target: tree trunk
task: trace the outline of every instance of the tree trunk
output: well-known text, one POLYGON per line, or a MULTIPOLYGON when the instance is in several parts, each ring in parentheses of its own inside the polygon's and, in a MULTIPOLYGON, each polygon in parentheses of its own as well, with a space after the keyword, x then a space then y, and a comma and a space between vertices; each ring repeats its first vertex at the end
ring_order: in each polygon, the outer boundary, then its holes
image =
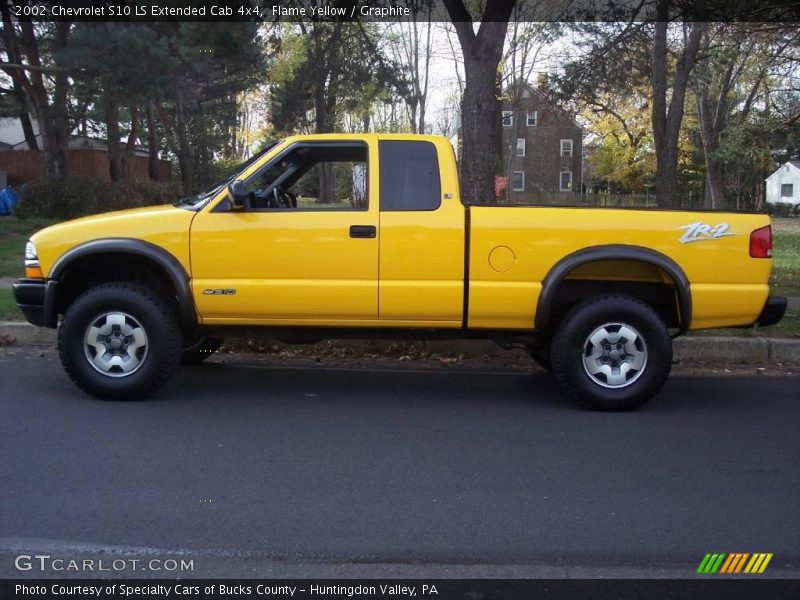
POLYGON ((156 181, 160 180, 160 172, 159 149, 157 129, 154 102, 149 99, 146 109, 146 116, 148 135, 148 176, 152 181, 156 181))
POLYGON ((135 151, 137 143, 139 139, 139 131, 140 125, 139 108, 136 106, 131 106, 130 110, 131 126, 125 146, 126 154, 135 151))
POLYGON ((492 202, 495 196, 494 178, 502 145, 498 74, 498 65, 500 61, 508 23, 515 0, 496 0, 486 5, 478 34, 474 32, 472 17, 461 0, 443 0, 458 35, 464 60, 466 84, 462 101, 462 156, 460 168, 462 198, 469 202, 492 202))
POLYGON ((21 108, 19 115, 28 150, 39 150, 39 146, 37 141, 28 110, 28 103, 24 92, 16 79, 12 80, 13 88, 12 93, 14 98, 21 108))
MULTIPOLYGON (((498 61, 492 56, 474 56, 467 59, 465 54, 466 84, 462 104, 462 172, 461 195, 469 201, 490 202, 494 200, 494 179, 497 161, 498 149, 502 143, 500 117, 500 103, 497 98, 497 85, 496 78, 498 61)), ((499 43, 502 48, 502 38, 499 43)))
POLYGON ((699 126, 699 131, 703 147, 706 170, 706 178, 707 192, 705 196, 704 208, 709 209, 722 208, 724 204, 724 182, 721 164, 716 155, 719 148, 719 133, 712 117, 706 90, 698 92, 697 107, 699 126))
POLYGON ((118 99, 113 92, 107 91, 105 94, 105 115, 107 135, 107 154, 109 162, 109 173, 111 181, 116 183, 123 181, 124 175, 122 157, 123 153, 121 148, 120 141, 119 104, 118 99))
POLYGON ((67 176, 68 171, 66 153, 62 147, 58 138, 51 129, 42 128, 42 134, 43 148, 45 167, 45 177, 49 179, 59 179, 67 176))
MULTIPOLYGON (((329 132, 328 107, 330 103, 326 101, 325 94, 325 81, 321 79, 317 82, 317 87, 315 91, 315 133, 325 133, 329 132)), ((317 202, 321 204, 329 204, 333 202, 335 197, 331 164, 323 162, 318 165, 318 182, 319 190, 317 202)))
MULTIPOLYGON (((51 168, 56 177, 65 177, 68 173, 68 168, 66 154, 69 145, 70 127, 68 113, 68 99, 69 81, 66 71, 60 70, 53 75, 52 115, 53 119, 52 126, 54 139, 57 146, 51 154, 52 163, 51 168)), ((55 24, 54 46, 56 54, 66 47, 72 23, 66 22, 59 22, 55 24)))
MULTIPOLYGON (((695 63, 703 30, 706 24, 701 21, 693 22, 681 56, 677 61, 669 103, 667 107, 667 59, 668 55, 667 36, 669 9, 669 0, 657 0, 656 17, 652 58, 652 80, 653 98, 651 115, 654 135, 656 164, 656 199, 659 207, 673 207, 679 205, 678 190, 678 149, 680 130, 684 113, 685 95, 690 73, 695 63)), ((705 0, 698 0, 698 16, 704 15, 705 0)))
POLYGON ((194 154, 188 140, 187 125, 185 113, 185 101, 182 90, 178 89, 175 93, 176 123, 176 133, 178 141, 178 158, 182 181, 184 194, 188 195, 192 193, 194 188, 194 154))

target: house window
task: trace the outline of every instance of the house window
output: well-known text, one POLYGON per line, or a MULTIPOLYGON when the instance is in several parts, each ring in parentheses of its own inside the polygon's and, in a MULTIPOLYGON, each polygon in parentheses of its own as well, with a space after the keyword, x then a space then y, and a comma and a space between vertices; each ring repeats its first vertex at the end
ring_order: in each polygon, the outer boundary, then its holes
POLYGON ((563 192, 564 191, 572 191, 572 172, 566 169, 565 169, 560 172, 559 190, 563 192))
POLYGON ((524 181, 525 175, 523 171, 516 171, 513 173, 512 188, 513 191, 524 191, 524 181))
POLYGON ((792 198, 793 196, 793 184, 782 184, 781 187, 781 197, 786 198, 792 198))
POLYGON ((516 156, 521 157, 525 157, 526 141, 524 138, 517 138, 516 149, 516 156))
POLYGON ((511 127, 513 124, 513 111, 502 111, 502 123, 504 127, 511 127))
POLYGON ((560 144, 560 155, 563 157, 571 157, 573 154, 573 139, 561 139, 560 144))
POLYGON ((538 111, 534 110, 535 111, 528 111, 527 114, 527 125, 530 126, 536 126, 538 121, 538 111))

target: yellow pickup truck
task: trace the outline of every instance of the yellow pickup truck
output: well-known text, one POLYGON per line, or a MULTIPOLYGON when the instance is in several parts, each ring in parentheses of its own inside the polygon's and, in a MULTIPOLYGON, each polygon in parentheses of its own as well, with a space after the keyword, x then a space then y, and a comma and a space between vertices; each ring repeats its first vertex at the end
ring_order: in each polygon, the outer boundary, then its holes
POLYGON ((51 226, 33 235, 25 250, 26 278, 14 283, 15 299, 31 324, 59 327, 59 353, 67 374, 84 391, 104 399, 140 399, 158 390, 182 363, 198 362, 218 348, 223 336, 265 335, 289 342, 311 342, 326 338, 491 338, 504 347, 524 346, 580 404, 593 409, 622 410, 639 406, 660 390, 671 368, 673 336, 695 329, 773 324, 782 318, 787 300, 769 295, 772 237, 768 216, 757 214, 497 205, 460 197, 454 149, 444 137, 417 135, 328 135, 292 136, 272 146, 224 182, 205 193, 168 205, 103 214, 51 226))

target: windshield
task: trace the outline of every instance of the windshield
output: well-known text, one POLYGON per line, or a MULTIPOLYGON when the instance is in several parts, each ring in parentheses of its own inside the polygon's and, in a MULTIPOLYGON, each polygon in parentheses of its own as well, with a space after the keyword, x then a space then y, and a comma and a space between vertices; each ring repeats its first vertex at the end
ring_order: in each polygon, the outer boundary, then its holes
POLYGON ((278 142, 273 142, 266 145, 263 149, 235 168, 232 174, 209 187, 208 189, 196 195, 179 199, 175 204, 176 207, 195 207, 216 195, 221 189, 232 181, 242 172, 268 152, 278 144, 278 142))

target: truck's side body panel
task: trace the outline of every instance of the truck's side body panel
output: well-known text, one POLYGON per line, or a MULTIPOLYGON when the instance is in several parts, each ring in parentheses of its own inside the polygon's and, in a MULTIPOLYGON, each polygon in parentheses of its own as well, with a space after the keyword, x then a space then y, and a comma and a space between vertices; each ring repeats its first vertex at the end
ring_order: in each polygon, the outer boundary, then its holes
MULTIPOLYGON (((679 265, 691 283, 692 329, 752 324, 767 299, 770 260, 749 258, 749 234, 770 222, 766 215, 643 210, 489 206, 471 206, 470 295, 468 323, 469 327, 494 329, 531 327, 541 291, 541 285, 550 270, 563 258, 582 249, 621 244, 653 250, 666 256, 679 265), (713 227, 726 222, 728 228, 721 237, 702 237, 687 242, 687 227, 694 223, 704 223, 713 227)), ((663 275, 640 264, 616 261, 583 266, 572 276, 589 279, 663 280, 663 275)))

